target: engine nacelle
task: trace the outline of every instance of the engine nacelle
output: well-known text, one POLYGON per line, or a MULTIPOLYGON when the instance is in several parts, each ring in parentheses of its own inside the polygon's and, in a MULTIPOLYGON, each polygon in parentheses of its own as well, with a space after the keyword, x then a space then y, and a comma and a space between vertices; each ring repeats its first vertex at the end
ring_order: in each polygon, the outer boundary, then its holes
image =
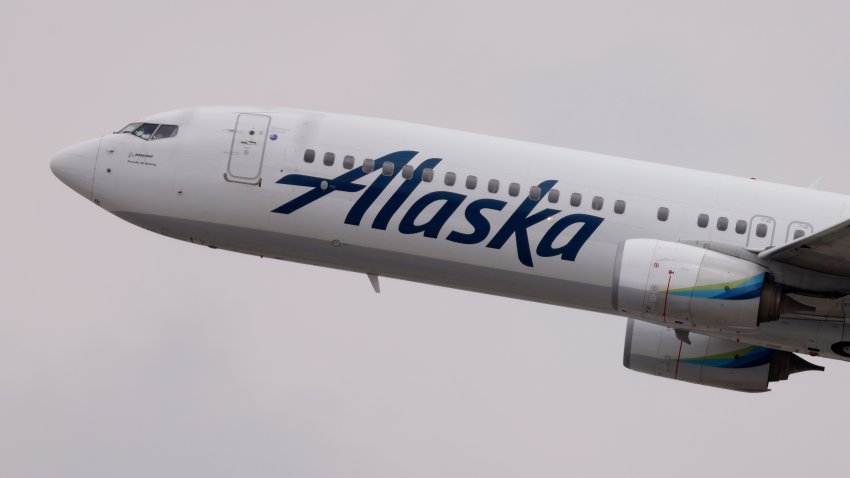
POLYGON ((753 392, 767 391, 769 382, 786 380, 790 374, 808 370, 823 370, 823 367, 813 365, 791 352, 774 350, 695 333, 677 335, 675 330, 664 326, 629 319, 624 350, 624 366, 632 370, 672 379, 738 391, 753 392))
POLYGON ((633 239, 624 242, 619 249, 613 285, 615 308, 626 315, 675 327, 711 329, 755 329, 759 323, 779 318, 781 292, 769 278, 766 269, 754 263, 714 251, 679 243, 646 239, 633 239))

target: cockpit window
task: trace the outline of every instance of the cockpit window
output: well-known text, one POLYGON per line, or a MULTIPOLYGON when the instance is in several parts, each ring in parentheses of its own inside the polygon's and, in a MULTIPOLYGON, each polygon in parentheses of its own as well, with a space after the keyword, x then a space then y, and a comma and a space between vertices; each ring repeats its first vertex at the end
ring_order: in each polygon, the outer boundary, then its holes
POLYGON ((115 133, 118 134, 132 134, 144 140, 154 140, 168 138, 176 136, 179 127, 175 125, 156 124, 150 123, 131 123, 115 133))
POLYGON ((153 140, 167 138, 171 137, 176 136, 178 128, 176 125, 167 125, 163 124, 158 127, 152 138, 153 140))
POLYGON ((139 127, 143 123, 131 123, 117 132, 118 133, 130 133, 132 132, 139 127))
POLYGON ((137 136, 143 139, 148 140, 150 139, 157 128, 156 124, 145 123, 132 132, 132 134, 137 136))

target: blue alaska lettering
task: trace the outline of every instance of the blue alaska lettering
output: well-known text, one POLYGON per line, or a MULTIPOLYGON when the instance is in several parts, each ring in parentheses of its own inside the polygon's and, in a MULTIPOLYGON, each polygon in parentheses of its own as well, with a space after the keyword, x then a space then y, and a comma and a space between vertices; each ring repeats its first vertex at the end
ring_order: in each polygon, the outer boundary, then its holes
MULTIPOLYGON (((364 216, 400 172, 419 153, 412 151, 398 151, 376 159, 374 171, 366 172, 359 167, 334 178, 326 178, 289 173, 276 183, 311 188, 304 193, 274 209, 273 213, 290 214, 332 193, 361 193, 343 220, 347 225, 360 226, 364 216), (354 183, 370 174, 378 175, 368 186, 354 183), (384 164, 393 164, 391 174, 382 174, 384 164)), ((406 210, 399 221, 398 229, 401 234, 421 234, 425 237, 436 238, 467 199, 467 195, 449 191, 431 191, 416 199, 406 210)), ((570 214, 555 221, 541 238, 534 251, 538 257, 559 257, 566 261, 574 261, 582 248, 603 221, 602 217, 584 214, 570 214), (572 235, 566 234, 567 230, 573 231, 572 235)), ((526 196, 486 244, 487 248, 501 250, 513 237, 518 259, 524 266, 533 267, 532 251, 528 233, 529 228, 549 219, 563 211, 549 208, 534 212, 540 202, 526 196)), ((509 203, 501 200, 488 198, 473 200, 465 208, 463 214, 472 231, 468 232, 451 231, 446 237, 447 241, 470 245, 483 243, 491 233, 492 225, 482 211, 502 212, 509 203)), ((421 162, 393 193, 377 213, 371 225, 373 229, 386 230, 390 222, 421 183, 425 169, 434 169, 442 162, 441 158, 431 158, 421 162)), ((557 180, 546 180, 539 184, 541 199, 556 185, 557 180)))

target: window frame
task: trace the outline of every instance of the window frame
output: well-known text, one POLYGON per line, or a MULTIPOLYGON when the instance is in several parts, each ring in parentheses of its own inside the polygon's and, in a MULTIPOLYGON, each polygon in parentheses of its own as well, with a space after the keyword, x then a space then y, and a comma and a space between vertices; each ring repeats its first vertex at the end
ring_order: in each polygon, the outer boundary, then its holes
POLYGON ((456 184, 457 176, 455 172, 449 171, 445 173, 444 178, 444 185, 451 187, 452 187, 456 184))
POLYGON ((624 214, 626 209, 626 201, 621 199, 617 199, 614 203, 614 207, 613 209, 615 214, 624 214))
POLYGON ((593 197, 591 203, 591 207, 593 210, 600 211, 604 206, 604 197, 598 195, 593 197))
POLYGON ((511 182, 508 187, 508 192, 509 196, 514 197, 519 197, 522 188, 520 184, 516 182, 511 182))

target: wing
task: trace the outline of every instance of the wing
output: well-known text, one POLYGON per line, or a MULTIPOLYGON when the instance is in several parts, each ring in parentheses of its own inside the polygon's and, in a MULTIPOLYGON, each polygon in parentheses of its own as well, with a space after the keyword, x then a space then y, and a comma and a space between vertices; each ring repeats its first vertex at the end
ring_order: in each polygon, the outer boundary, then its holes
POLYGON ((771 260, 820 272, 845 277, 850 277, 850 219, 822 231, 778 247, 765 250, 758 255, 760 259, 771 260))

